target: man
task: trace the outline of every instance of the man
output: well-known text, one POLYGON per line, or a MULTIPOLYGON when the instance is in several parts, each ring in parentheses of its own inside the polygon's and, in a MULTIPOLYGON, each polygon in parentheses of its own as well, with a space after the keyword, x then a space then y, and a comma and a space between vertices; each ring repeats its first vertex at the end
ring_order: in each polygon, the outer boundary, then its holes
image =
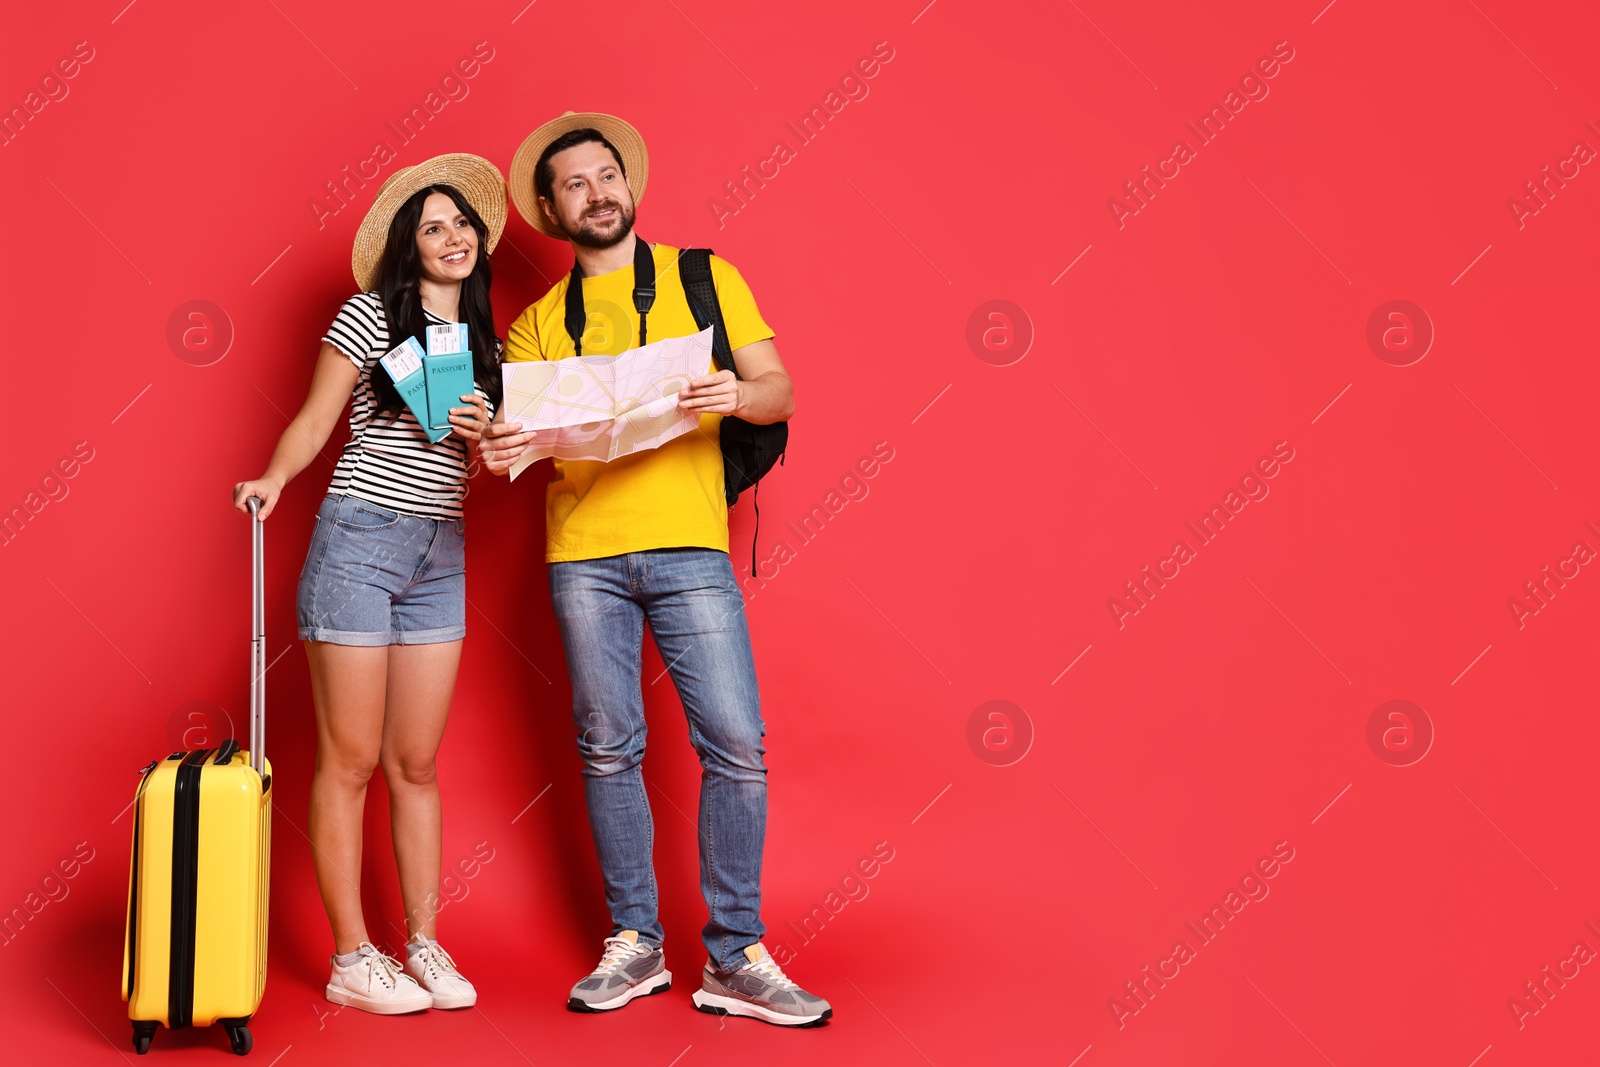
MULTIPOLYGON (((709 957, 693 1002, 700 1011, 752 1017, 785 1026, 818 1026, 833 1015, 828 1003, 791 983, 761 944, 760 881, 766 817, 765 733, 747 624, 728 555, 728 526, 718 428, 724 414, 760 424, 788 420, 793 410, 792 385, 748 287, 732 265, 713 257, 712 273, 739 377, 712 364, 680 394, 679 408, 700 414, 700 430, 611 462, 559 461, 547 493, 548 565, 551 594, 569 669, 587 805, 613 925, 598 967, 574 987, 567 1006, 574 1011, 609 1011, 668 988, 652 858, 653 822, 640 768, 646 735, 641 688, 642 629, 646 620, 682 701, 703 770, 699 825, 701 883, 709 917, 702 934, 709 957)), ((635 209, 648 177, 648 158, 639 132, 613 115, 568 113, 530 134, 511 167, 511 197, 524 218, 542 234, 570 241, 581 278, 583 356, 616 355, 634 346, 642 331, 634 301, 635 209)), ((571 358, 577 349, 565 323, 570 276, 559 282, 510 327, 505 354, 507 361, 571 358)), ((679 250, 657 243, 650 252, 657 274, 655 299, 645 315, 649 341, 698 333, 677 268, 679 250)), ((537 436, 504 422, 491 426, 480 448, 488 469, 504 474, 537 436)))

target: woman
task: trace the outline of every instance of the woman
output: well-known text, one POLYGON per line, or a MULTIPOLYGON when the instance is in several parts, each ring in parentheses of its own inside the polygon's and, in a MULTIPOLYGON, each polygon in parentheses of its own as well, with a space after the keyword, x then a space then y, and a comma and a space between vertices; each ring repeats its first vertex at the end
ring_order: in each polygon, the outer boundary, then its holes
POLYGON ((470 445, 487 427, 502 390, 490 296, 490 253, 505 227, 506 187, 498 168, 478 156, 451 153, 398 172, 385 182, 356 237, 352 263, 361 293, 345 302, 323 340, 307 400, 279 441, 264 475, 234 486, 233 505, 244 511, 251 496, 260 498, 259 521, 269 518, 285 485, 317 457, 350 398, 349 436, 320 509, 298 589, 299 634, 307 650, 318 731, 317 762, 310 795, 309 833, 318 883, 335 939, 327 999, 381 1014, 472 1006, 477 994, 435 939, 441 862, 441 808, 434 762, 445 726, 465 633, 463 510, 470 445), (475 390, 449 411, 450 434, 434 444, 406 405, 379 359, 409 336, 424 341, 426 325, 465 322, 474 359, 475 390), (363 812, 368 780, 380 766, 389 789, 393 840, 409 934, 404 966, 372 946, 364 921, 359 888, 363 812))

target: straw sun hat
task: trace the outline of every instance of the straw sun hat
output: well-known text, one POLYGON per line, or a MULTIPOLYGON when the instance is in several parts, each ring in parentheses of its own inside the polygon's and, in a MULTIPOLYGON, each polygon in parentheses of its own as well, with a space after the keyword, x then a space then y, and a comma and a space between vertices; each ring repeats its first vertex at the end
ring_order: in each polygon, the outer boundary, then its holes
POLYGON ((514 155, 510 170, 510 196, 518 211, 530 226, 549 237, 564 240, 566 236, 548 223, 539 205, 535 174, 539 158, 548 145, 566 133, 583 128, 594 128, 618 150, 635 203, 642 199, 648 176, 648 156, 643 139, 635 127, 619 117, 601 113, 575 113, 568 110, 560 117, 542 125, 527 137, 514 155))
POLYGON ((372 291, 378 284, 378 265, 385 247, 390 226, 397 211, 416 192, 434 185, 448 185, 459 191, 482 219, 489 231, 483 253, 492 253, 504 230, 507 216, 506 184, 503 175, 493 163, 479 156, 465 153, 453 153, 436 156, 416 165, 398 170, 384 182, 356 235, 352 255, 352 267, 355 279, 362 292, 372 291))

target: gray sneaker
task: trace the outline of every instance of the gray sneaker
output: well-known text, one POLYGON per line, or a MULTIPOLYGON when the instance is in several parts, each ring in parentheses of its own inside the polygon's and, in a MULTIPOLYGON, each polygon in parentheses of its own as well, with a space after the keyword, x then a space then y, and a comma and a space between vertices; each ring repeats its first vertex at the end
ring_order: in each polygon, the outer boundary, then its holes
POLYGON ((610 1011, 623 1007, 634 998, 663 992, 671 987, 671 974, 664 968, 664 957, 660 946, 639 941, 637 931, 627 930, 604 940, 605 952, 595 970, 573 987, 567 1005, 569 1010, 588 1013, 610 1011))
POLYGON ((788 979, 761 943, 756 943, 743 950, 748 963, 730 971, 719 971, 708 961, 702 974, 702 988, 693 994, 692 1001, 699 1011, 719 1015, 747 1016, 778 1025, 803 1028, 820 1026, 832 1017, 833 1013, 828 1001, 807 992, 788 979))

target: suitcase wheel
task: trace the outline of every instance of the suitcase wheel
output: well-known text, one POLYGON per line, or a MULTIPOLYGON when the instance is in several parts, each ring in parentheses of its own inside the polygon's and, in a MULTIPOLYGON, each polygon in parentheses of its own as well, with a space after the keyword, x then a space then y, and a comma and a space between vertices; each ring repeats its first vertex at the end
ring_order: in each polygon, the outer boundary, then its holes
POLYGON ((226 1031, 233 1051, 236 1055, 243 1056, 250 1052, 253 1044, 252 1034, 246 1025, 228 1025, 226 1031))
POLYGON ((144 1022, 134 1021, 132 1043, 137 1054, 142 1055, 146 1054, 149 1049, 158 1024, 153 1022, 144 1022))

